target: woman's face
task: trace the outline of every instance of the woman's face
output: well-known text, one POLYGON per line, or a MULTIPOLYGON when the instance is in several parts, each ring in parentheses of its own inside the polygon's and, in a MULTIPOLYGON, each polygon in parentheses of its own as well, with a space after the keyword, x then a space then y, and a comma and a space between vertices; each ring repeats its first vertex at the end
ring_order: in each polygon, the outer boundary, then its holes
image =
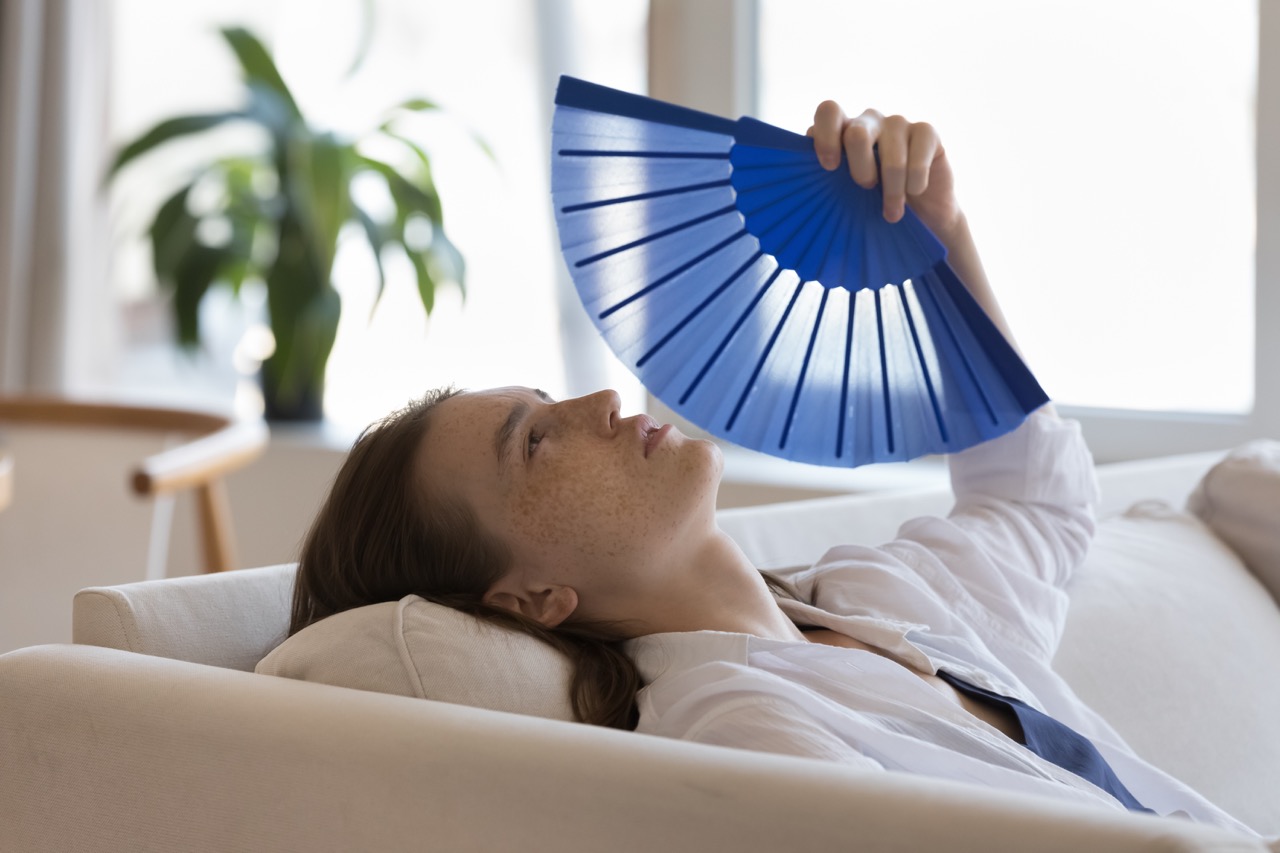
POLYGON ((514 568, 577 590, 580 618, 602 618, 613 609, 608 605, 636 591, 662 586, 665 572, 674 571, 715 528, 714 507, 723 458, 713 442, 693 439, 644 415, 621 418, 617 393, 610 390, 557 403, 538 390, 512 387, 455 395, 435 408, 418 463, 429 491, 465 501, 488 532, 505 542, 512 553, 514 568))

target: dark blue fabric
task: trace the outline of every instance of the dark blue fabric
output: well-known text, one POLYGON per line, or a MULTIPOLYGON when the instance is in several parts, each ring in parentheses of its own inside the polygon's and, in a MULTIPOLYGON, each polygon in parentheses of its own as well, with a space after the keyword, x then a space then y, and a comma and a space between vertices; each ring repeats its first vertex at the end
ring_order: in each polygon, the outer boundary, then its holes
POLYGON ((958 690, 972 697, 1007 708, 1014 714, 1022 728, 1025 745, 1037 755, 1077 775, 1110 793, 1131 811, 1153 813, 1151 809, 1144 807, 1124 786, 1105 759, 1090 740, 1064 724, 1016 699, 1003 696, 976 686, 944 671, 938 671, 938 675, 958 690))

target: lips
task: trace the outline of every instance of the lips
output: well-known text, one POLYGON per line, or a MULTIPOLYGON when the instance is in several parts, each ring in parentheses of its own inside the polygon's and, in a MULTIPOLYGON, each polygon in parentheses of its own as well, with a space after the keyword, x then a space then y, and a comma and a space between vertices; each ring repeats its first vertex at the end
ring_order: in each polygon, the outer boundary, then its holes
POLYGON ((639 415, 637 421, 641 438, 643 442, 644 455, 646 459, 669 430, 669 425, 662 425, 648 415, 639 415))

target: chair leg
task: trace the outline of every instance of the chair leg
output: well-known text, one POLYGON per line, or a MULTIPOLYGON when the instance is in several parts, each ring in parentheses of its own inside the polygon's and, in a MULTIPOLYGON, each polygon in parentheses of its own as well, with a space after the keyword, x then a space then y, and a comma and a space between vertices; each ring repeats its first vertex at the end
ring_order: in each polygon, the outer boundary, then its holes
POLYGON ((203 569, 206 573, 230 570, 237 567, 231 522, 230 507, 225 485, 220 479, 200 485, 195 489, 204 561, 203 569))

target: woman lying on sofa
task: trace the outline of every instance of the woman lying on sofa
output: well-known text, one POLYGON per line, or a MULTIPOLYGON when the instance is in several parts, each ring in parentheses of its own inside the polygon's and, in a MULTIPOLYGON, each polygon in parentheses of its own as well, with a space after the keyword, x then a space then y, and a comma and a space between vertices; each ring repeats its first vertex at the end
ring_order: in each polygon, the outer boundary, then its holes
MULTIPOLYGON (((1077 426, 1044 407, 1015 432, 951 457, 955 507, 947 518, 920 518, 902 527, 897 540, 877 548, 836 543, 818 563, 782 582, 757 570, 716 523, 715 506, 723 459, 717 446, 641 415, 624 418, 611 391, 559 402, 534 389, 505 388, 480 392, 435 392, 373 426, 356 442, 304 544, 299 566, 290 634, 335 613, 412 594, 529 632, 567 653, 576 666, 572 700, 576 716, 587 722, 709 743, 838 761, 859 768, 901 770, 1246 829, 1193 791, 1139 758, 1104 721, 1080 701, 1050 667, 1067 613, 1064 586, 1090 546, 1096 490, 1091 459, 1077 426)), ((820 105, 810 132, 824 167, 840 168, 842 150, 857 183, 882 187, 886 220, 899 220, 907 203, 946 246, 952 267, 1006 336, 1013 340, 989 286, 953 188, 951 165, 933 127, 869 110, 850 120, 834 102, 820 105)))

